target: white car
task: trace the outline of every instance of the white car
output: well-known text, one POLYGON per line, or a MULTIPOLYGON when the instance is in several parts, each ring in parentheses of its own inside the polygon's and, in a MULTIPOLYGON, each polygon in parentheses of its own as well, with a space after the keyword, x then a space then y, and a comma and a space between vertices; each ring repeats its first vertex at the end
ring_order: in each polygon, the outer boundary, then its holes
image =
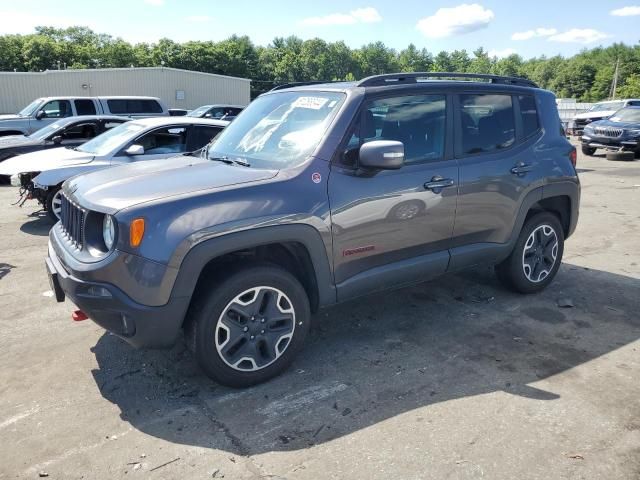
POLYGON ((35 199, 41 203, 53 221, 58 221, 60 210, 60 188, 63 182, 74 176, 102 169, 132 162, 162 159, 184 154, 196 152, 209 143, 230 122, 219 120, 214 120, 185 117, 159 117, 131 121, 114 128, 80 146, 72 148, 59 148, 17 156, 0 163, 0 175, 10 175, 12 185, 21 187, 22 204, 27 199, 35 199))
POLYGON ((640 106, 640 99, 623 99, 619 100, 606 101, 595 103, 588 111, 578 114, 569 122, 568 129, 568 133, 574 135, 581 135, 585 126, 591 122, 601 120, 609 117, 619 110, 628 106, 640 106))

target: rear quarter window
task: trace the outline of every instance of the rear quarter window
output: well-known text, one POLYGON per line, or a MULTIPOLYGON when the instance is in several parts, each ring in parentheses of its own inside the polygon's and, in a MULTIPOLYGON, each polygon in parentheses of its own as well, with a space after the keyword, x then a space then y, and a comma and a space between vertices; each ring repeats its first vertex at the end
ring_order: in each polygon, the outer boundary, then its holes
POLYGON ((533 95, 519 95, 518 99, 522 121, 523 131, 523 136, 526 138, 536 133, 540 127, 535 98, 533 95))

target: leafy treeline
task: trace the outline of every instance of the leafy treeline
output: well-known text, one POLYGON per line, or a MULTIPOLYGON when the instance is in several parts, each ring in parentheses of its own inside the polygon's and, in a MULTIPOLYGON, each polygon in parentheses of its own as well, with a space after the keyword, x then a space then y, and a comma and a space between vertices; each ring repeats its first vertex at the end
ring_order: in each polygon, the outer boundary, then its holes
POLYGON ((37 71, 62 68, 90 68, 163 66, 250 78, 253 82, 254 96, 269 89, 275 84, 297 81, 320 80, 351 80, 375 74, 403 71, 446 71, 484 73, 526 77, 553 91, 560 97, 573 97, 583 101, 596 101, 608 98, 617 60, 619 63, 618 97, 640 97, 640 45, 629 46, 620 44, 586 50, 570 58, 544 56, 527 60, 515 54, 501 59, 493 58, 481 47, 470 53, 465 50, 445 51, 436 54, 412 45, 400 51, 386 47, 382 42, 371 43, 356 49, 349 48, 344 42, 329 43, 317 38, 304 41, 298 37, 277 38, 267 47, 254 45, 247 36, 233 36, 220 42, 206 41, 175 42, 169 39, 162 39, 156 43, 140 43, 134 45, 109 35, 96 33, 85 27, 64 28, 38 27, 33 35, 0 35, 0 71, 37 71))

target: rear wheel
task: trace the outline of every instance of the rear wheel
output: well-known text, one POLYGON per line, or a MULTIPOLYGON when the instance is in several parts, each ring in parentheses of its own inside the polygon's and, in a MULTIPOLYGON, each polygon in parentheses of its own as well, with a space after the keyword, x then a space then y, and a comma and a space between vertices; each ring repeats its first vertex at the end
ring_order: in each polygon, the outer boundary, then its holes
POLYGON ((300 350, 310 326, 310 308, 307 294, 298 280, 288 272, 276 266, 265 265, 239 269, 221 281, 213 282, 206 291, 202 291, 193 311, 194 317, 187 326, 187 340, 191 342, 197 361, 209 377, 222 384, 233 387, 245 387, 263 382, 285 370, 300 350))
POLYGON ((533 293, 543 290, 553 279, 557 273, 562 259, 564 244, 564 234, 561 223, 556 216, 548 212, 541 212, 531 217, 523 227, 511 255, 496 267, 497 276, 504 285, 511 289, 521 293, 533 293))
POLYGON ((56 222, 60 220, 61 202, 61 187, 51 187, 48 191, 46 196, 45 205, 47 213, 49 217, 52 221, 56 222))
POLYGON ((596 150, 596 148, 583 145, 581 148, 583 154, 587 155, 588 156, 592 156, 595 154, 596 150))

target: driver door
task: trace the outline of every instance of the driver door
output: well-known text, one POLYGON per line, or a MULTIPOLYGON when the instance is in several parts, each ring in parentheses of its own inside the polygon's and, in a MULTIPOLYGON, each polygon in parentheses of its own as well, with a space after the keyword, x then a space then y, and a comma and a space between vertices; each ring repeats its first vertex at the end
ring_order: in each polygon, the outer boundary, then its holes
POLYGON ((35 115, 40 111, 44 112, 44 116, 39 119, 33 117, 30 121, 30 134, 60 119, 73 116, 73 112, 71 102, 68 100, 53 100, 48 102, 37 111, 35 115))

